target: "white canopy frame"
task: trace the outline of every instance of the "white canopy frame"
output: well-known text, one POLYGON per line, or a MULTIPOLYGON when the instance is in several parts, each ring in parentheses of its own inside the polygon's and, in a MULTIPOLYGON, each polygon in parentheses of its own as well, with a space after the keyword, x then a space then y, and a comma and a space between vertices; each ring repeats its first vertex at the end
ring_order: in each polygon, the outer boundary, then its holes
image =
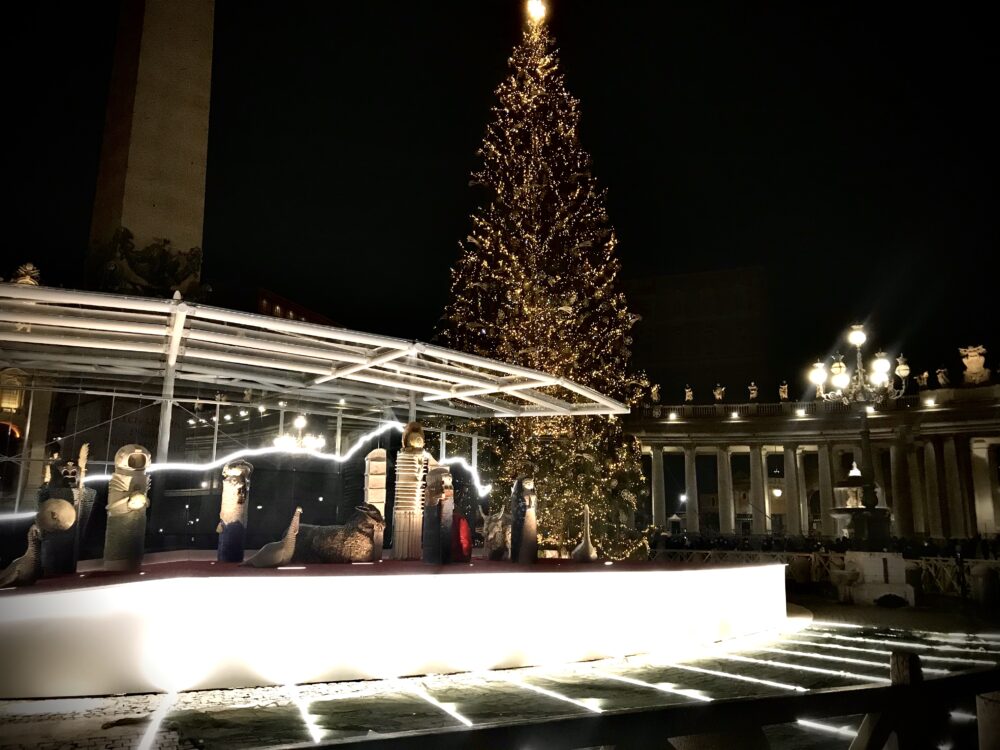
POLYGON ((467 418, 627 414, 628 406, 584 386, 545 373, 420 342, 191 303, 180 299, 162 300, 0 282, 0 367, 16 367, 51 383, 72 382, 78 388, 113 388, 158 397, 161 410, 156 460, 166 460, 173 402, 209 388, 221 393, 260 392, 256 400, 276 408, 280 401, 293 400, 304 408, 340 409, 345 416, 400 408, 414 420, 422 414, 467 418))

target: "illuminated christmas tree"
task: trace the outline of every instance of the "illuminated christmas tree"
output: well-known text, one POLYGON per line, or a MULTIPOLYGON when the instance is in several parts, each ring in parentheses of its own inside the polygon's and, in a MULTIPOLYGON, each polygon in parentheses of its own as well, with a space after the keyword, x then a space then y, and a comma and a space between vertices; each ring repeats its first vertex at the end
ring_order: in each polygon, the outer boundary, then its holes
MULTIPOLYGON (((591 173, 591 159, 578 142, 579 102, 567 92, 541 0, 530 0, 523 39, 509 60, 510 74, 497 90, 497 99, 481 150, 482 167, 473 174, 472 185, 484 189, 487 200, 471 217, 472 228, 452 273, 451 297, 440 330, 441 339, 458 349, 507 361, 579 382, 624 402, 636 403, 646 378, 629 374, 630 329, 635 320, 615 284, 620 265, 615 255, 617 240, 605 211, 605 196, 591 173)), ((593 541, 605 555, 623 558, 645 545, 644 536, 631 532, 631 519, 643 486, 638 442, 624 435, 619 417, 528 418, 494 424, 498 476, 496 502, 507 501, 505 489, 532 464, 539 491, 539 528, 545 542, 570 548, 580 538, 584 503, 591 508, 593 541)))

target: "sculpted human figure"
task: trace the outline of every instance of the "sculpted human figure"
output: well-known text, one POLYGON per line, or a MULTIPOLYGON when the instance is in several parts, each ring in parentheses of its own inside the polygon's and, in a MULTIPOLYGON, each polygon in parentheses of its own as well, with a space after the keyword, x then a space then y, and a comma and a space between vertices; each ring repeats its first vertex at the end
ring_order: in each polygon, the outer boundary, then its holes
POLYGON ((788 386, 787 382, 783 380, 779 387, 779 401, 788 401, 788 386))
POLYGON ((109 482, 107 511, 108 515, 104 554, 104 570, 133 571, 140 569, 143 558, 147 509, 149 502, 149 479, 146 472, 151 462, 150 452, 140 445, 130 444, 118 449, 114 459, 114 472, 109 482))
POLYGON ((759 393, 758 387, 754 381, 752 381, 748 387, 749 395, 749 400, 752 401, 757 400, 759 393))
POLYGON ((425 440, 422 426, 417 422, 411 422, 404 427, 402 446, 396 457, 396 479, 393 515, 393 558, 398 560, 421 559, 421 538, 425 483, 429 457, 424 450, 425 440))
MULTIPOLYGON (((382 448, 378 448, 367 454, 365 462, 365 503, 377 509, 381 517, 385 517, 387 468, 387 451, 382 448)), ((377 529, 373 544, 372 561, 382 560, 384 524, 377 529)))
POLYGON ((690 385, 686 385, 684 389, 684 400, 686 403, 693 402, 694 399, 693 390, 690 385))
POLYGON ((78 513, 73 488, 70 483, 71 478, 75 480, 76 468, 72 463, 64 464, 57 463, 49 468, 48 481, 38 490, 38 510, 36 514, 36 523, 41 533, 40 559, 43 574, 47 576, 70 574, 76 571, 76 542, 78 513))
POLYGON ((533 563, 537 558, 537 522, 536 518, 537 500, 534 485, 534 479, 529 476, 521 476, 515 482, 512 489, 511 502, 511 551, 510 558, 512 562, 523 563, 533 563))
POLYGON ((950 384, 950 380, 947 368, 940 368, 936 371, 936 375, 938 383, 941 387, 948 387, 950 384))
POLYGON ((716 387, 713 390, 713 395, 716 402, 720 402, 724 399, 725 393, 725 387, 717 383, 716 387))
POLYGON ((450 470, 443 466, 435 466, 429 470, 427 484, 427 500, 424 511, 422 542, 422 558, 424 562, 434 564, 450 563, 451 543, 451 535, 454 511, 454 494, 450 470))
POLYGON ((914 376, 914 377, 918 387, 921 388, 925 388, 928 386, 929 374, 928 370, 923 372, 914 376))
POLYGON ((226 464, 222 469, 223 481, 219 523, 216 530, 219 535, 217 551, 217 559, 221 562, 242 562, 244 558, 246 529, 249 503, 250 477, 254 468, 249 462, 239 459, 226 464))
POLYGON ((959 348, 959 352, 963 357, 962 362, 966 369, 963 375, 963 380, 966 385, 981 385, 989 382, 991 373, 991 369, 985 368, 985 358, 984 356, 987 351, 983 345, 963 348, 959 348))

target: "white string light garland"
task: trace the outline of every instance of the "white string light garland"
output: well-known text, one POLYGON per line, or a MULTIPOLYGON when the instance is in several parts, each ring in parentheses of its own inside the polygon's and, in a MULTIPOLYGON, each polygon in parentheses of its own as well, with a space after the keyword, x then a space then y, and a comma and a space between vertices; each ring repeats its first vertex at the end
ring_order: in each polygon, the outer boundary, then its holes
MULTIPOLYGON (((281 454, 304 456, 340 463, 346 462, 367 442, 393 429, 403 433, 405 425, 397 421, 391 421, 383 424, 366 434, 361 436, 347 452, 342 454, 328 453, 304 447, 282 446, 269 446, 253 449, 242 449, 211 461, 202 463, 182 462, 151 463, 147 471, 153 473, 165 471, 202 472, 219 468, 232 461, 243 458, 250 458, 268 455, 281 454)), ((485 497, 493 489, 491 484, 484 485, 478 472, 465 458, 457 456, 443 459, 440 463, 446 465, 459 465, 471 474, 479 497, 485 497)), ((111 480, 111 474, 91 474, 84 478, 84 484, 111 480)))

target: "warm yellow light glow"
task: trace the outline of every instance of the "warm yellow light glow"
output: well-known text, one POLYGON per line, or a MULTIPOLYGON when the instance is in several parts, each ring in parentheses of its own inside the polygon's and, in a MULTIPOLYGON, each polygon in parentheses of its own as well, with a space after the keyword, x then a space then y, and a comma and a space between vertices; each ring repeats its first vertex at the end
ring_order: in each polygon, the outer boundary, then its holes
POLYGON ((873 385, 880 386, 886 384, 888 381, 889 377, 887 372, 873 371, 870 375, 870 380, 873 385))
POLYGON ((883 373, 888 373, 891 367, 891 363, 890 361, 884 352, 879 352, 872 364, 873 371, 883 373))
POLYGON ((866 342, 867 338, 862 325, 854 325, 848 335, 848 340, 850 344, 856 347, 862 346, 866 342))
POLYGON ((817 360, 809 374, 809 379, 811 383, 818 386, 822 385, 826 382, 828 375, 824 363, 817 360))
POLYGON ((546 11, 546 6, 542 0, 528 0, 527 9, 530 19, 536 23, 540 22, 545 19, 546 11))
POLYGON ((782 489, 778 488, 773 488, 772 491, 772 495, 777 498, 782 496, 783 492, 782 489))
POLYGON ((797 408, 795 412, 797 417, 805 417, 806 415, 806 409, 802 408, 797 408))
POLYGON ((839 390, 845 389, 850 383, 850 375, 846 372, 842 372, 832 376, 831 382, 834 387, 839 390))
POLYGON ((293 422, 293 425, 296 430, 303 430, 307 425, 307 418, 303 415, 297 415, 293 422))

